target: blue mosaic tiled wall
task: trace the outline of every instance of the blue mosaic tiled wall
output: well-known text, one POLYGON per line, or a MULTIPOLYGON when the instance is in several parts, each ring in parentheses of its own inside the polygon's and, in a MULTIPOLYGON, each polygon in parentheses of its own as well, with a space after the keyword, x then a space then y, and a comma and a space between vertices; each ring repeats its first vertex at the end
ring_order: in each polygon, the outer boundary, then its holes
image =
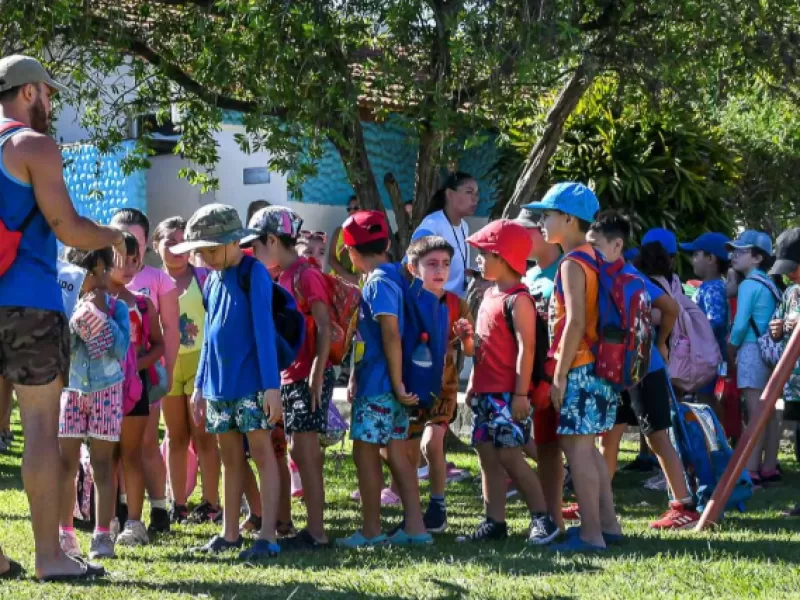
POLYGON ((65 163, 64 177, 71 199, 79 214, 101 223, 107 223, 115 211, 121 208, 134 208, 147 212, 147 197, 146 172, 142 170, 126 175, 122 171, 121 161, 133 147, 133 141, 123 143, 121 148, 115 153, 103 155, 92 145, 84 144, 67 146, 62 149, 62 155, 65 163))
MULTIPOLYGON (((412 199, 414 191, 417 145, 416 137, 401 122, 401 117, 395 116, 381 124, 364 121, 363 126, 368 155, 385 206, 391 209, 391 202, 383 183, 384 174, 391 172, 397 180, 404 200, 412 199)), ((345 205, 353 192, 338 152, 331 143, 326 143, 324 155, 317 164, 317 175, 307 178, 301 187, 302 198, 292 198, 308 203, 332 205, 345 205)), ((494 169, 498 156, 497 149, 491 140, 482 145, 468 150, 458 160, 458 170, 472 174, 479 182, 480 200, 477 216, 486 216, 495 201, 496 179, 494 169)), ((225 113, 225 124, 241 124, 239 113, 225 113)))

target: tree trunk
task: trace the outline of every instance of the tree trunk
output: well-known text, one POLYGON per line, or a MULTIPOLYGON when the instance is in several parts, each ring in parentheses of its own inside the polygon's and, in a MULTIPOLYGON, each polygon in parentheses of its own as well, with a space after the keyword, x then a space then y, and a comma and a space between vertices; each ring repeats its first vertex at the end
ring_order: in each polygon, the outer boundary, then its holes
POLYGON ((389 195, 395 215, 397 224, 397 236, 400 247, 395 249, 399 256, 403 255, 410 242, 411 230, 410 221, 405 211, 404 203, 400 189, 399 184, 393 174, 390 172, 385 174, 384 179, 384 185, 389 195))
POLYGON ((439 186, 439 175, 440 167, 437 156, 441 148, 442 135, 433 130, 430 124, 426 125, 420 136, 415 179, 415 188, 412 219, 408 227, 412 230, 421 222, 429 207, 433 196, 439 186))
POLYGON ((514 193, 503 211, 503 217, 508 218, 513 209, 533 201, 536 187, 546 169, 549 160, 554 153, 562 136, 565 123, 583 95, 589 88, 597 71, 583 62, 575 71, 560 92, 553 106, 547 116, 547 122, 544 132, 529 154, 522 171, 517 181, 514 193))
POLYGON ((329 138, 339 153, 350 182, 362 208, 368 210, 385 211, 376 180, 368 157, 362 125, 356 114, 352 123, 347 123, 341 132, 345 143, 333 137, 329 138))

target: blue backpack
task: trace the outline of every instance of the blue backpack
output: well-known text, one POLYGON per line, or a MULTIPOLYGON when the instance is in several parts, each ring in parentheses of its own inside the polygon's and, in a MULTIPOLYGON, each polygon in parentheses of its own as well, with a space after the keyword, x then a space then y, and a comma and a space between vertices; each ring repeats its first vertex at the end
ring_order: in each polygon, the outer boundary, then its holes
MULTIPOLYGON (((616 391, 630 389, 642 381, 649 371, 653 334, 650 298, 643 278, 634 273, 623 270, 625 266, 624 260, 620 259, 612 263, 605 260, 600 253, 571 252, 564 260, 574 260, 597 274, 598 278, 598 340, 591 348, 595 358, 595 372, 597 376, 609 382, 616 391)), ((555 292, 564 303, 563 287, 559 270, 555 284, 555 292)), ((558 348, 563 331, 563 327, 556 332, 552 350, 558 348)))
MULTIPOLYGON (((291 293, 272 280, 272 314, 275 327, 278 364, 279 371, 285 370, 294 362, 302 347, 305 337, 305 317, 299 310, 291 293)), ((250 301, 252 269, 258 261, 253 257, 245 255, 237 268, 237 279, 240 287, 250 301)), ((204 310, 208 311, 209 276, 202 288, 204 310)), ((219 273, 215 271, 215 277, 219 280, 219 273)))
MULTIPOLYGON (((708 405, 689 403, 677 403, 673 396, 672 409, 672 427, 669 431, 671 440, 683 463, 688 486, 694 497, 699 512, 704 510, 729 462, 733 453, 727 441, 725 433, 713 410, 708 405)), ((744 513, 744 504, 753 494, 753 484, 746 469, 743 469, 725 507, 726 511, 735 508, 744 513)))
POLYGON ((405 268, 400 263, 380 266, 379 272, 399 287, 403 295, 404 328, 402 336, 403 362, 403 381, 407 392, 418 395, 420 408, 429 409, 441 393, 450 326, 450 313, 447 303, 442 301, 422 286, 422 281, 418 279, 409 280, 405 275, 405 268), (422 341, 425 335, 432 359, 429 365, 418 364, 411 360, 413 352, 422 341))

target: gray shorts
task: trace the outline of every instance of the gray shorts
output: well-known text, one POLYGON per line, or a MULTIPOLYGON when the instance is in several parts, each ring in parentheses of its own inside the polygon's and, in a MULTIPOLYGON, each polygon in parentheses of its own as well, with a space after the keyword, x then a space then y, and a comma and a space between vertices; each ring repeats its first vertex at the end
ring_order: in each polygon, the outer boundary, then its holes
POLYGON ((755 342, 746 342, 739 348, 737 356, 737 387, 740 389, 754 389, 763 390, 766 386, 769 379, 772 373, 772 369, 762 360, 759 345, 755 342))

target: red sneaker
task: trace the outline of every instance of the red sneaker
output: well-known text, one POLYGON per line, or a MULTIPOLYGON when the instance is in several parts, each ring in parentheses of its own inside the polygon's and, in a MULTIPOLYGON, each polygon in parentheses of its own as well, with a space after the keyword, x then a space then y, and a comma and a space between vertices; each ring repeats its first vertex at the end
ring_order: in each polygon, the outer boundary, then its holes
POLYGON ((700 519, 700 514, 695 510, 691 510, 681 503, 673 500, 669 505, 669 510, 665 513, 657 520, 649 524, 650 528, 655 529, 683 529, 693 527, 700 519))
POLYGON ((562 507, 562 519, 569 521, 576 521, 580 520, 579 504, 575 503, 568 504, 570 505, 562 507))

